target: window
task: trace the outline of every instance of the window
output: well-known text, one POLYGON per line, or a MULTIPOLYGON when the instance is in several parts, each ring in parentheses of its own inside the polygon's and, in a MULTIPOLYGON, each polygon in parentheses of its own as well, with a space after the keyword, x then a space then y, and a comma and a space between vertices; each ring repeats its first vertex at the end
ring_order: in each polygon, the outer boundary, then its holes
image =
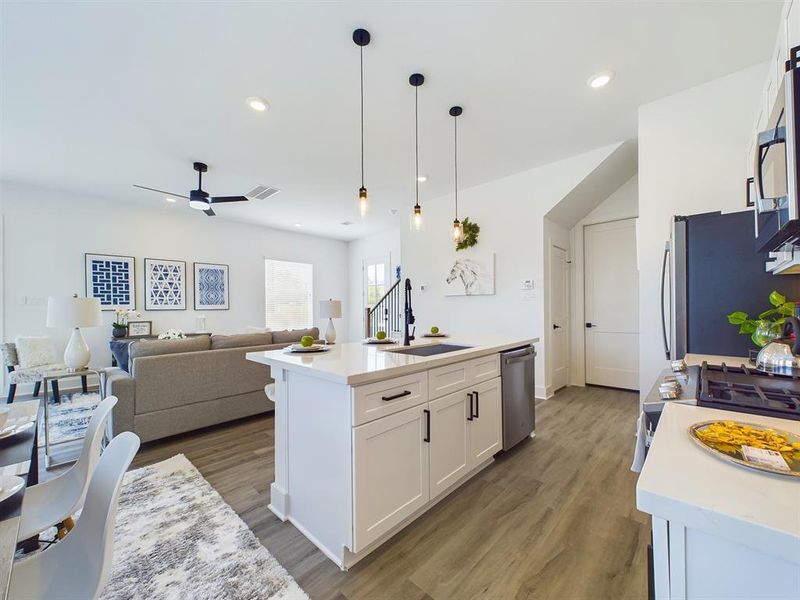
POLYGON ((366 306, 372 308, 383 296, 386 290, 386 264, 382 261, 377 261, 365 260, 365 276, 366 306))
POLYGON ((274 330, 308 328, 313 325, 313 266, 309 264, 265 259, 265 295, 266 301, 265 326, 274 330))

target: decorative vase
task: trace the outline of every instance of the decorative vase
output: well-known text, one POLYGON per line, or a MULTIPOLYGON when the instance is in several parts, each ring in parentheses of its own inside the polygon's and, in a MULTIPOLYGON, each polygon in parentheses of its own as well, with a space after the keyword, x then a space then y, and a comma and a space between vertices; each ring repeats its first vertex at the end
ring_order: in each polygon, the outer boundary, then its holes
POLYGON ((112 329, 112 336, 115 338, 122 338, 126 336, 128 332, 128 328, 125 326, 117 326, 115 325, 112 329))

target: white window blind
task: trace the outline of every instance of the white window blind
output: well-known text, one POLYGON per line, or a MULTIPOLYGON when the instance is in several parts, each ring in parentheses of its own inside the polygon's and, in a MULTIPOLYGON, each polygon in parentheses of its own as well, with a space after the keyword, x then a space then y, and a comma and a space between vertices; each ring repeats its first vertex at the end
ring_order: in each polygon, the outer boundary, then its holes
POLYGON ((274 330, 307 328, 313 325, 313 268, 311 264, 265 259, 265 297, 266 301, 265 326, 274 330))

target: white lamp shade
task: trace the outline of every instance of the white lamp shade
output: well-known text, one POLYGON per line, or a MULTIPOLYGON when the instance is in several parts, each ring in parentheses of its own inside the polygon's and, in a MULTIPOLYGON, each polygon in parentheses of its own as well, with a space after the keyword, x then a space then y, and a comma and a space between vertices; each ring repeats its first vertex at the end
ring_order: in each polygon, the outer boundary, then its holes
POLYGON ((96 327, 102 325, 102 315, 99 299, 93 298, 61 297, 48 297, 46 327, 54 328, 96 327))
POLYGON ((324 300, 319 303, 320 318, 324 319, 341 318, 342 316, 342 305, 340 300, 324 300))

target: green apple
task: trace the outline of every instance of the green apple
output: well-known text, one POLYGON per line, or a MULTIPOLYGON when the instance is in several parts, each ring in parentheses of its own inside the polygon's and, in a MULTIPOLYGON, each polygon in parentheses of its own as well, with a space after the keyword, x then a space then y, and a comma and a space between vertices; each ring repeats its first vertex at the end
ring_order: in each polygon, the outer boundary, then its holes
POLYGON ((378 331, 376 334, 376 339, 380 340, 384 340, 387 336, 386 332, 384 331, 378 331))
POLYGON ((431 334, 435 335, 439 333, 439 329, 437 326, 433 326, 430 331, 431 333, 431 334))
POLYGON ((301 338, 300 342, 302 347, 310 347, 313 345, 314 341, 313 337, 311 336, 306 335, 301 338))

